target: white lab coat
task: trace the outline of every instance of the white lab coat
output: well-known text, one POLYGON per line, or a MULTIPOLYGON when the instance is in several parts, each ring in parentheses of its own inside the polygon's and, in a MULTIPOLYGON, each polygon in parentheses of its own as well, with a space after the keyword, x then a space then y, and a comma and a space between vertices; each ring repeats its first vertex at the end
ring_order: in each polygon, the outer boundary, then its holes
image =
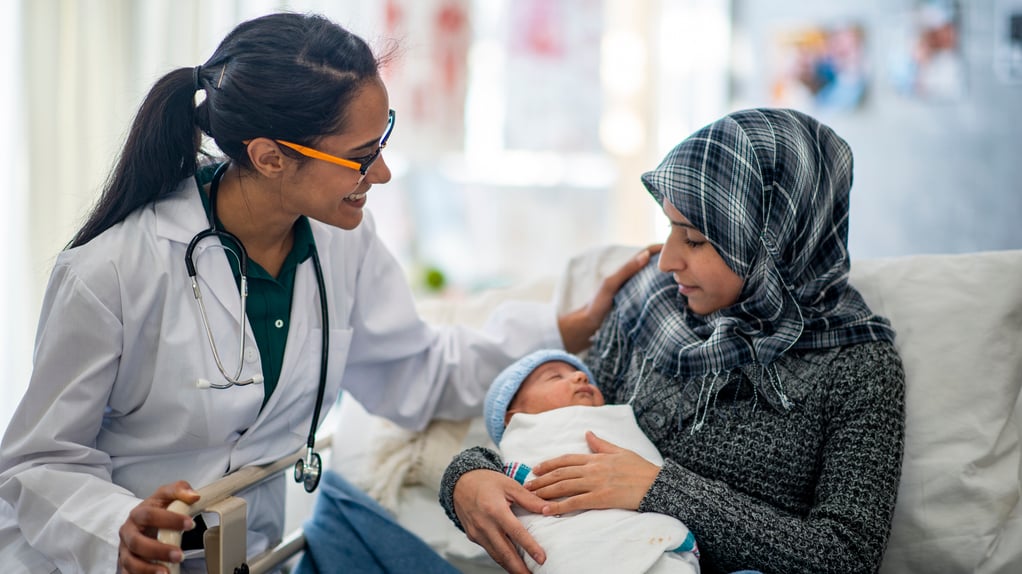
MULTIPOLYGON (((119 528, 135 505, 160 485, 182 478, 198 488, 242 467, 269 461, 296 451, 306 441, 317 391, 321 341, 320 309, 312 260, 304 261, 296 271, 290 324, 279 384, 262 411, 263 388, 258 384, 221 390, 196 388, 199 377, 222 383, 204 332, 184 262, 186 245, 208 223, 194 181, 189 179, 170 197, 136 212, 86 245, 59 254, 42 304, 31 383, 5 434, 0 452, 0 508, 0 542, 22 537, 11 548, 30 546, 65 573, 114 571, 119 528)), ((325 276, 330 326, 330 346, 325 411, 345 389, 370 411, 413 429, 422 429, 432 417, 465 418, 478 414, 487 384, 512 360, 539 347, 561 345, 552 305, 518 303, 497 312, 482 332, 459 327, 433 328, 419 319, 403 272, 376 234, 373 220, 368 212, 362 224, 350 232, 311 221, 325 276)), ((239 291, 218 239, 206 239, 194 254, 212 331, 228 372, 235 369, 241 325, 239 291)), ((261 551, 282 537, 284 486, 282 477, 247 491, 250 553, 261 551)), ((242 378, 262 371, 256 343, 249 329, 242 378)))

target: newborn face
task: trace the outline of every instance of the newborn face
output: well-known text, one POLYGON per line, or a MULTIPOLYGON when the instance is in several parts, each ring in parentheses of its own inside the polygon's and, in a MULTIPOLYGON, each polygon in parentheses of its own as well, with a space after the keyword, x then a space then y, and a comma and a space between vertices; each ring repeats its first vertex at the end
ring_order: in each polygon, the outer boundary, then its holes
POLYGON ((524 381, 509 406, 505 420, 505 425, 512 415, 519 412, 533 414, 544 412, 558 408, 577 405, 594 406, 601 406, 605 404, 604 397, 598 388, 590 382, 586 374, 567 363, 559 361, 551 361, 538 366, 524 381))

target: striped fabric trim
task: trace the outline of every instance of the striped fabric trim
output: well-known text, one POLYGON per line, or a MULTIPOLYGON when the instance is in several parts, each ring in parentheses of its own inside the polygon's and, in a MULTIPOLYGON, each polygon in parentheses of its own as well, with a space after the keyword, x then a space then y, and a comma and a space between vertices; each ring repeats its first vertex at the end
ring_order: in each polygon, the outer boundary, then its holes
POLYGON ((691 552, 698 558, 700 554, 694 535, 690 531, 683 542, 677 547, 670 552, 679 553, 691 552))
POLYGON ((515 462, 512 461, 504 465, 503 472, 517 482, 524 485, 527 478, 531 471, 531 467, 523 463, 515 462))

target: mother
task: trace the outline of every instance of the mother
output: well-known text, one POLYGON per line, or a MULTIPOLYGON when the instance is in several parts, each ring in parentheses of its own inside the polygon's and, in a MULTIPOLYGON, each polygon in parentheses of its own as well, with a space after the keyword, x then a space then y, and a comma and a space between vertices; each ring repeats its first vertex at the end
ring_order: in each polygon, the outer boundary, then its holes
POLYGON ((852 154, 847 143, 819 121, 792 110, 757 109, 735 112, 701 129, 674 148, 656 170, 644 174, 642 181, 668 217, 672 228, 656 267, 649 265, 619 291, 612 312, 596 336, 587 360, 609 402, 630 402, 643 429, 665 456, 662 468, 589 434, 593 454, 558 457, 533 469, 539 478, 523 487, 499 473, 501 462, 495 453, 478 447, 459 454, 447 469, 440 498, 450 517, 509 572, 527 572, 512 545, 519 544, 541 563, 544 553, 510 511, 509 501, 533 511, 555 515, 590 508, 626 508, 672 515, 685 522, 698 539, 704 573, 753 568, 765 572, 873 572, 879 568, 890 530, 900 472, 904 438, 904 375, 888 321, 874 314, 847 280, 849 265, 847 246, 849 192, 852 180, 852 154))

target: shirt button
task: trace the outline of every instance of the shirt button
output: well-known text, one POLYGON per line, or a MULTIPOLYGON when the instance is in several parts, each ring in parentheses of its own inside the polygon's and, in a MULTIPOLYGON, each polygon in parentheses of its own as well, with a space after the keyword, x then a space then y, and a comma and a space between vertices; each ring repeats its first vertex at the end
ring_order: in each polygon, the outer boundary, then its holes
POLYGON ((277 319, 274 324, 278 329, 283 327, 284 325, 284 321, 281 319, 277 319))
POLYGON ((245 360, 250 363, 253 362, 257 359, 257 351, 249 346, 245 351, 245 360))

